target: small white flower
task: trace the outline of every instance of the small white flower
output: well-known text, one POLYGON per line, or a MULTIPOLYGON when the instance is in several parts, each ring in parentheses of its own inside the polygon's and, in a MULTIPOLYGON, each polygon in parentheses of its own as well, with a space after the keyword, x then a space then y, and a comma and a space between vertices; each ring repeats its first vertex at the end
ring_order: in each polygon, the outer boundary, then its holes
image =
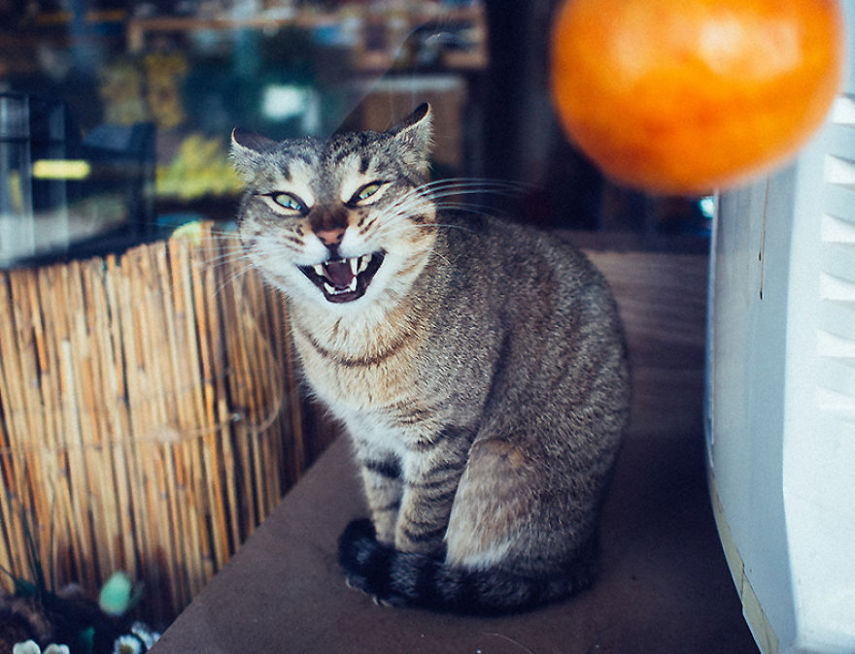
POLYGON ((144 623, 136 620, 131 627, 131 633, 142 640, 147 650, 152 648, 155 643, 160 637, 160 633, 152 630, 144 623))
POLYGON ((13 646, 13 654, 71 654, 68 645, 60 645, 52 643, 47 646, 43 652, 35 641, 29 640, 24 642, 18 643, 13 646))
POLYGON ((28 641, 16 643, 13 647, 13 654, 41 654, 40 648, 36 642, 32 640, 26 640, 28 641))
POLYGON ((143 646, 139 638, 129 634, 126 634, 118 637, 114 642, 113 649, 113 654, 142 654, 143 650, 143 646))

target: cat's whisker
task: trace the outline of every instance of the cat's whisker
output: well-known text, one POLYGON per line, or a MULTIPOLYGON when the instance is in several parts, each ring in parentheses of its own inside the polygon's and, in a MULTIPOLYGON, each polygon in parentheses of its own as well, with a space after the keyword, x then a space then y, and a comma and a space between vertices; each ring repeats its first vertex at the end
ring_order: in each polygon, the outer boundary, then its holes
POLYGON ((473 196, 477 198, 485 198, 485 194, 478 191, 464 191, 462 192, 451 192, 434 195, 430 199, 435 203, 447 198, 459 198, 461 202, 468 201, 466 196, 473 196))
POLYGON ((481 187, 453 187, 433 189, 428 193, 424 193, 425 196, 433 198, 448 195, 456 195, 454 194, 468 195, 482 193, 491 193, 496 191, 489 189, 485 189, 481 187))
POLYGON ((384 213, 381 228, 393 226, 406 219, 413 216, 422 214, 433 208, 433 204, 419 204, 415 205, 409 204, 397 205, 392 207, 384 213))
POLYGON ((442 211, 453 211, 473 213, 484 215, 493 215, 494 208, 485 205, 465 203, 454 203, 450 202, 437 205, 437 208, 442 211))
POLYGON ((484 213, 489 213, 493 209, 480 203, 454 202, 442 201, 446 198, 459 198, 499 193, 504 194, 519 193, 528 186, 518 183, 476 179, 463 179, 441 180, 427 183, 414 189, 400 198, 386 213, 385 218, 394 222, 411 215, 421 213, 432 208, 439 210, 454 210, 484 213))
POLYGON ((397 225, 409 217, 423 213, 425 208, 435 209, 439 211, 450 210, 482 214, 491 214, 492 208, 480 204, 460 202, 439 202, 428 205, 421 204, 416 207, 405 204, 394 208, 394 212, 384 214, 384 222, 386 226, 393 226, 397 225))
POLYGON ((431 256, 435 256, 439 258, 447 265, 451 265, 451 261, 448 257, 448 256, 435 250, 431 253, 431 256))
POLYGON ((239 280, 253 268, 253 264, 248 264, 241 268, 235 268, 231 270, 231 274, 225 277, 216 288, 214 294, 215 297, 219 297, 226 289, 239 283, 239 280))
POLYGON ((271 257, 266 257, 256 260, 257 253, 247 252, 242 256, 217 266, 223 270, 223 276, 215 291, 215 295, 218 296, 228 287, 240 283, 241 278, 251 271, 259 268, 259 263, 263 264, 263 259, 271 257))
POLYGON ((447 178, 428 182, 417 187, 421 189, 448 186, 478 186, 484 188, 502 188, 510 190, 524 190, 532 185, 523 182, 485 178, 460 178, 447 178))
POLYGON ((458 224, 442 223, 433 223, 431 224, 427 224, 421 225, 417 224, 412 226, 418 229, 428 228, 447 229, 453 229, 470 233, 475 233, 474 230, 463 225, 458 224))
POLYGON ((250 260, 250 256, 245 250, 241 249, 228 252, 221 252, 208 256, 201 257, 200 260, 193 263, 203 269, 210 267, 217 267, 227 265, 241 261, 250 260))
POLYGON ((419 195, 431 199, 453 195, 474 195, 497 196, 504 196, 509 197, 522 195, 522 189, 518 188, 511 188, 504 186, 485 186, 476 184, 456 185, 439 186, 418 191, 419 195))

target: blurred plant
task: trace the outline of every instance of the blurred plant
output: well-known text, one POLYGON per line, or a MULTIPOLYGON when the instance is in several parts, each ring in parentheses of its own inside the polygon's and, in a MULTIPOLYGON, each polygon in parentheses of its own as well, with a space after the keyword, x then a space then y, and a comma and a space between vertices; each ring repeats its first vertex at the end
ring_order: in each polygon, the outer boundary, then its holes
POLYGON ((181 144, 177 154, 169 165, 158 165, 156 173, 156 192, 159 197, 174 197, 183 200, 191 200, 206 195, 236 195, 243 187, 243 182, 233 170, 223 140, 216 137, 208 138, 198 133, 188 135, 181 144))
POLYGON ((10 577, 14 586, 14 594, 0 596, 0 649, 18 654, 103 654, 139 652, 146 652, 160 636, 141 623, 133 621, 128 614, 142 599, 142 585, 133 583, 125 572, 115 572, 101 589, 98 602, 89 599, 78 585, 71 584, 55 592, 55 578, 52 563, 47 575, 39 558, 39 547, 27 517, 24 513, 24 532, 32 581, 16 575, 0 566, 0 571, 10 577), (122 649, 125 635, 135 640, 139 649, 122 649))

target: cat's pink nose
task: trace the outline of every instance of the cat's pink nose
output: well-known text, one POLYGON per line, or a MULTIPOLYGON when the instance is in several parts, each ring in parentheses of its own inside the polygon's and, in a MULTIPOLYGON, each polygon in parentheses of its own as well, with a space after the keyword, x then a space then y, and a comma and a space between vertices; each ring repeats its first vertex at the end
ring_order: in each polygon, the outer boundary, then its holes
POLYGON ((333 228, 331 229, 324 229, 316 230, 315 232, 319 239, 327 246, 331 246, 340 244, 343 238, 345 232, 345 228, 333 228))

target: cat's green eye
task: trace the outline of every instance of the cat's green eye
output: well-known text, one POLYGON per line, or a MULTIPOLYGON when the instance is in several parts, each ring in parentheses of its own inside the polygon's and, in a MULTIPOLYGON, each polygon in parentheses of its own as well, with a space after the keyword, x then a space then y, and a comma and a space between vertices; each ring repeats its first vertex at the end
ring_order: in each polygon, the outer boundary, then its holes
POLYGON ((303 213, 305 210, 305 206, 301 200, 292 194, 284 192, 275 192, 268 195, 273 202, 285 209, 297 213, 303 213))
POLYGON ((362 186, 353 196, 351 200, 351 204, 357 204, 365 201, 369 199, 379 191, 383 185, 383 182, 374 182, 362 186))

